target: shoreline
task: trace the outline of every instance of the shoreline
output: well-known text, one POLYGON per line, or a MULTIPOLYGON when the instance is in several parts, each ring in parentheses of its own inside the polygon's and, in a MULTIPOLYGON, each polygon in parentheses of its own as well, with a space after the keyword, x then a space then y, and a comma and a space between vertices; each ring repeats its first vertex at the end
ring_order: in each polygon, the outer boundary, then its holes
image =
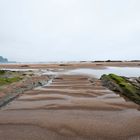
MULTIPOLYGON (((22 140, 28 139, 33 140, 37 139, 41 136, 43 140, 49 139, 55 140, 60 139, 81 140, 100 139, 104 140, 109 139, 116 140, 131 139, 140 138, 140 134, 139 132, 140 128, 139 124, 140 120, 139 105, 136 104, 130 101, 110 90, 102 85, 101 80, 93 76, 87 74, 87 72, 82 74, 78 73, 67 72, 68 70, 80 68, 89 68, 101 71, 106 67, 104 63, 104 65, 100 65, 88 63, 84 64, 79 63, 77 64, 56 64, 49 64, 41 65, 43 64, 33 65, 15 65, 13 66, 22 71, 23 70, 32 68, 36 71, 27 71, 27 76, 33 73, 38 77, 32 80, 33 76, 30 77, 16 87, 16 83, 9 85, 5 88, 5 91, 13 89, 15 93, 16 88, 17 89, 23 93, 14 100, 3 107, 0 112, 0 128, 3 133, 1 133, 1 137, 4 137, 8 140, 18 140, 19 138, 22 140), (49 84, 40 84, 40 81, 44 80, 49 84), (53 72, 59 74, 48 74, 49 70, 53 72), (37 85, 37 88, 34 88, 34 85, 37 85), (25 87, 25 91, 21 90, 25 87), (37 72, 35 69, 38 68, 37 72), (24 130, 23 132, 20 130, 24 130)), ((136 67, 140 63, 126 64, 118 63, 118 66, 128 67, 136 67)), ((116 63, 111 64, 117 68, 116 63)))
POLYGON ((56 63, 52 64, 54 63, 48 64, 27 64, 29 63, 21 64, 0 64, 0 68, 4 68, 17 69, 44 69, 48 68, 59 69, 63 68, 67 69, 82 68, 93 68, 102 69, 108 66, 116 67, 114 66, 121 67, 140 67, 140 62, 78 62, 76 63, 56 63))

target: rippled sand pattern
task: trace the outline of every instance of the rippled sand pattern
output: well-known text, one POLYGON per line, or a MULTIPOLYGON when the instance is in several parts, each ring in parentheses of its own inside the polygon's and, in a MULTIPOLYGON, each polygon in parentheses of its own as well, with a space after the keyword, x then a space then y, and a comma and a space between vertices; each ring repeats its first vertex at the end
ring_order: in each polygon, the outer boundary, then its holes
POLYGON ((108 139, 117 140, 140 140, 140 112, 137 110, 138 106, 131 102, 126 102, 123 98, 102 86, 100 80, 95 79, 91 79, 90 77, 79 75, 60 75, 53 80, 52 84, 27 92, 11 103, 5 107, 1 109, 0 114, 0 140, 95 140, 110 140, 108 139))

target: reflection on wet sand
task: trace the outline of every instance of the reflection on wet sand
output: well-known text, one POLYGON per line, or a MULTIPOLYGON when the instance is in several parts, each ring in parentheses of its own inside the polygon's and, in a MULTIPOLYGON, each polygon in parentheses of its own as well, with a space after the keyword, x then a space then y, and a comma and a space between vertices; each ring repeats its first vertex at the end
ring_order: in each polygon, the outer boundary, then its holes
POLYGON ((48 86, 41 87, 31 91, 27 92, 11 103, 3 108, 0 112, 0 136, 6 140, 59 140, 94 140, 92 139, 103 140, 113 139, 119 140, 132 139, 130 140, 140 139, 140 113, 137 109, 139 106, 129 101, 126 102, 123 98, 111 91, 102 86, 100 80, 81 75, 60 75, 53 79, 52 83, 48 86))

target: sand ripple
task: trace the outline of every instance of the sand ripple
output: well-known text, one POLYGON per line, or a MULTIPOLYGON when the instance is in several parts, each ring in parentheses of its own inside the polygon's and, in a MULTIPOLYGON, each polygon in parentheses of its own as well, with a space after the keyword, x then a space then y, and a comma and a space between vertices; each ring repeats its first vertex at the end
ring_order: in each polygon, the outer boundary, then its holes
POLYGON ((95 139, 100 140, 110 140, 108 139, 117 140, 127 140, 140 139, 140 113, 137 109, 139 106, 129 101, 126 102, 124 98, 123 98, 111 91, 102 86, 100 80, 95 79, 91 80, 91 78, 86 76, 78 75, 62 75, 53 80, 51 85, 47 87, 43 87, 35 90, 29 91, 5 107, 0 111, 0 139, 2 138, 5 140, 48 140, 91 140, 95 139))

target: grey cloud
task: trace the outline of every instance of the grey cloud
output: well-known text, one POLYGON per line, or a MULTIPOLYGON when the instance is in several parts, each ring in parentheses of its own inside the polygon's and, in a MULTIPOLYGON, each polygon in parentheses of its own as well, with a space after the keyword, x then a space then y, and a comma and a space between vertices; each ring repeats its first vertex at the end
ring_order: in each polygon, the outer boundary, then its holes
POLYGON ((0 0, 0 50, 1 54, 7 57, 12 60, 23 61, 44 61, 77 60, 112 59, 140 59, 140 43, 139 39, 140 33, 140 0, 119 0, 115 1, 109 0, 45 0, 0 0))

